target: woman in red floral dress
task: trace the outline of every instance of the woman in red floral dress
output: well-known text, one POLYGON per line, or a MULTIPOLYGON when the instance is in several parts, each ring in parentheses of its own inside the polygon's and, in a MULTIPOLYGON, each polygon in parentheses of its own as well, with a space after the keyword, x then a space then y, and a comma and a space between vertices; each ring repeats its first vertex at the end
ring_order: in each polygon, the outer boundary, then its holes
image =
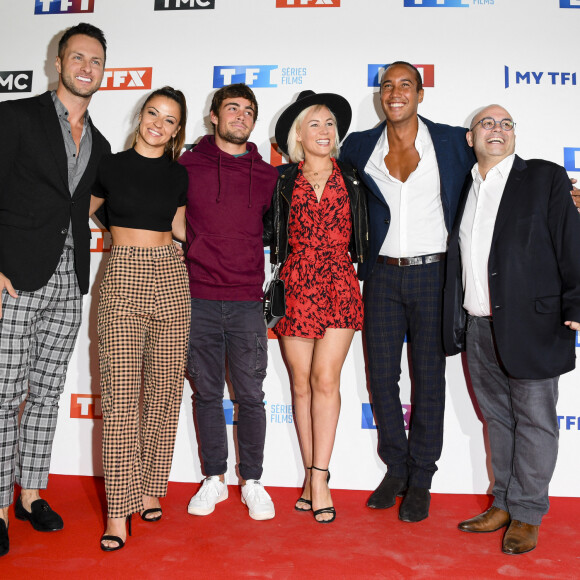
POLYGON ((354 169, 335 160, 339 141, 347 132, 351 117, 351 107, 343 97, 333 94, 317 94, 305 90, 282 114, 276 125, 276 137, 279 147, 299 164, 288 165, 281 172, 272 204, 273 222, 276 239, 273 249, 273 261, 283 264, 280 274, 286 285, 286 316, 276 326, 291 373, 297 426, 306 474, 303 494, 294 507, 299 511, 312 511, 317 522, 330 524, 336 517, 328 485, 328 467, 334 443, 340 408, 340 373, 355 332, 362 329, 363 321, 362 299, 352 260, 362 261, 366 254, 368 226, 365 191, 354 169))

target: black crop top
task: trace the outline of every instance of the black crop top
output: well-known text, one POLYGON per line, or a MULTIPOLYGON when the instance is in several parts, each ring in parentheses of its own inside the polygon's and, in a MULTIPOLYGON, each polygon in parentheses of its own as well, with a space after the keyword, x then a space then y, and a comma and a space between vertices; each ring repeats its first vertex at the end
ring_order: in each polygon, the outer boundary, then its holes
POLYGON ((177 208, 185 205, 188 186, 188 175, 185 168, 165 155, 159 158, 150 158, 141 156, 133 148, 119 153, 104 156, 100 163, 95 183, 92 190, 94 196, 106 199, 107 210, 111 226, 115 226, 164 232, 171 231, 173 221, 177 208))

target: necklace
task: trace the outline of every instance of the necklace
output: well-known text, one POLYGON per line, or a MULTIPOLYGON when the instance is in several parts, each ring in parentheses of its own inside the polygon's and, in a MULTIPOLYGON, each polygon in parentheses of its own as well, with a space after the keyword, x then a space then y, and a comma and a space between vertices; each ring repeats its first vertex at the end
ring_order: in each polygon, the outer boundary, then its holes
POLYGON ((313 189, 316 190, 320 189, 319 182, 321 178, 318 177, 320 172, 322 171, 326 172, 327 171, 331 174, 335 166, 332 166, 323 170, 313 171, 305 171, 303 166, 303 173, 309 182, 315 182, 312 185, 313 189), (307 177, 310 176, 310 179, 307 177))

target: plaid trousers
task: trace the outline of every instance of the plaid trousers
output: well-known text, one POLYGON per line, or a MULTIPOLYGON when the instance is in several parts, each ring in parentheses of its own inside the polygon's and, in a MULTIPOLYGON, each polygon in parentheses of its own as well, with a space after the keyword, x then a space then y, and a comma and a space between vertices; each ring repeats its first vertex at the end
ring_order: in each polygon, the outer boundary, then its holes
POLYGON ((17 291, 19 296, 16 300, 3 292, 3 316, 0 320, 0 508, 12 504, 15 480, 23 489, 43 489, 47 487, 52 447, 58 412, 58 401, 64 389, 68 364, 74 348, 82 317, 82 297, 75 274, 73 248, 65 248, 55 271, 45 286, 33 292, 17 291), (19 407, 26 398, 26 402, 19 426, 18 421, 19 407))
POLYGON ((123 517, 143 509, 142 495, 160 497, 165 495, 172 460, 184 380, 186 350, 190 319, 190 297, 187 271, 172 245, 149 248, 121 246, 113 246, 101 287, 98 315, 99 355, 101 377, 103 424, 103 461, 109 518, 123 517), (143 396, 140 402, 143 376, 143 396))

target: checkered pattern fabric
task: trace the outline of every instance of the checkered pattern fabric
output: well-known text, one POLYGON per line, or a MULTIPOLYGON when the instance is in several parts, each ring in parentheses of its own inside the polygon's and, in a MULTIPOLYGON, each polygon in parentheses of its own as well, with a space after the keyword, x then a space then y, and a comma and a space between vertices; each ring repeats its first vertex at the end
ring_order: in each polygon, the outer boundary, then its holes
POLYGON ((142 495, 165 496, 172 459, 184 380, 185 359, 190 318, 190 300, 187 271, 172 246, 148 248, 113 246, 101 287, 98 317, 99 351, 104 426, 103 435, 103 459, 109 518, 123 517, 143 509, 142 495), (140 402, 142 377, 144 376, 142 402, 140 402))
POLYGON ((43 489, 47 486, 52 446, 57 420, 59 398, 64 389, 67 367, 73 351, 82 316, 82 298, 74 268, 73 249, 65 248, 55 272, 46 285, 35 292, 17 291, 19 296, 16 300, 3 292, 3 316, 0 320, 0 506, 4 507, 12 504, 15 479, 24 489, 43 489), (19 406, 26 398, 26 404, 18 427, 19 406))
POLYGON ((406 267, 377 264, 370 279, 365 284, 365 336, 373 408, 379 436, 379 455, 386 464, 392 476, 404 478, 409 477, 409 485, 428 489, 442 449, 445 390, 445 357, 442 346, 441 314, 444 261, 436 263, 406 267), (410 371, 413 386, 411 424, 407 441, 399 393, 401 354, 406 334, 411 352, 410 371))

